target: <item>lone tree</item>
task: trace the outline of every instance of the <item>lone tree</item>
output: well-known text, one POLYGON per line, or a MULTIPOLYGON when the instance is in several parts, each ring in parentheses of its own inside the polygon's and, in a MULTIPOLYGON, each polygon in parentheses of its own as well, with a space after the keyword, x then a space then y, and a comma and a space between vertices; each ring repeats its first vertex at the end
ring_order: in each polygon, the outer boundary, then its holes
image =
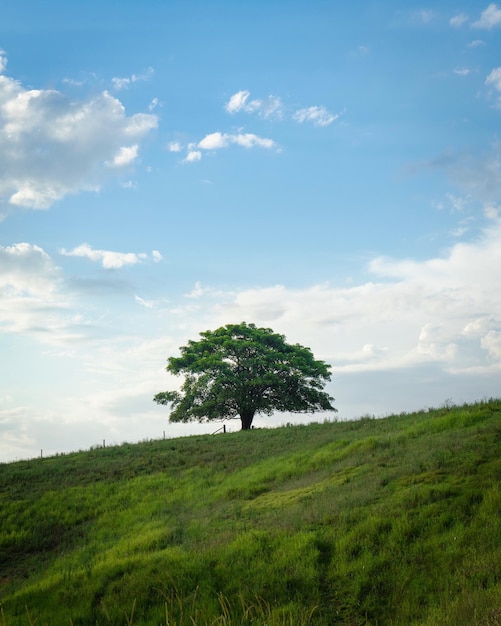
POLYGON ((172 422, 205 421, 241 418, 242 430, 250 429, 255 415, 259 413, 270 415, 275 411, 300 412, 311 412, 327 410, 337 411, 331 403, 334 399, 322 390, 331 377, 330 365, 315 359, 310 349, 297 344, 291 345, 285 342, 285 337, 267 328, 258 328, 253 324, 243 323, 239 324, 229 324, 214 331, 201 332, 199 341, 189 341, 188 345, 180 348, 181 357, 169 357, 166 370, 176 375, 185 374, 185 380, 180 391, 161 392, 154 396, 154 401, 163 405, 171 404, 173 409, 168 419, 172 422))

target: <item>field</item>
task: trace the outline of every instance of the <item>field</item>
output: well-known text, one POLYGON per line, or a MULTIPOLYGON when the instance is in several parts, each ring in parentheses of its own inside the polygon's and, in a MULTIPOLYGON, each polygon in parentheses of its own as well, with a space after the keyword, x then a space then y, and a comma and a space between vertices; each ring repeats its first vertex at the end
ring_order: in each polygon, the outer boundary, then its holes
POLYGON ((501 400, 488 400, 471 405, 441 407, 412 414, 323 423, 146 442, 0 465, 0 625, 198 625, 406 625, 494 626, 501 624, 501 400))

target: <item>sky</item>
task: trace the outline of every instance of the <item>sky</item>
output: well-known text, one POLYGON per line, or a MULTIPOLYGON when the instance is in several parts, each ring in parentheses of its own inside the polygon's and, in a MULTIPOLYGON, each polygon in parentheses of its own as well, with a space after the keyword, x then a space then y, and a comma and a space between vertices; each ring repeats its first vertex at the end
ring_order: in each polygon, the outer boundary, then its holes
POLYGON ((0 462, 149 439, 214 432, 221 424, 170 424, 168 408, 153 403, 155 393, 179 387, 183 380, 165 372, 166 360, 202 331, 244 321, 284 334, 289 342, 304 345, 332 366, 332 380, 325 389, 336 399, 337 414, 257 416, 255 426, 384 415, 499 397, 501 378, 501 4, 464 0, 421 3, 413 0, 356 0, 342 3, 325 0, 121 0, 2 0, 0 10, 0 462))

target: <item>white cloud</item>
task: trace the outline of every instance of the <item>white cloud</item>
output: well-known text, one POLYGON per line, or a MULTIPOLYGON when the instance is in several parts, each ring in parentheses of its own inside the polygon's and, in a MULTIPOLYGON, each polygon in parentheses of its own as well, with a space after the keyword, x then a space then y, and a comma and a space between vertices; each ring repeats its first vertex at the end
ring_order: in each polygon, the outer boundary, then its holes
POLYGON ((501 92, 501 66, 492 70, 487 77, 485 81, 485 85, 492 85, 497 91, 501 92))
POLYGON ((482 348, 484 348, 495 361, 501 361, 501 330, 490 330, 487 334, 481 338, 481 342, 482 348))
MULTIPOLYGON (((494 89, 494 94, 489 92, 489 97, 495 96, 496 102, 495 107, 501 107, 501 67, 497 67, 492 70, 487 77, 485 81, 486 85, 494 89)), ((496 169, 499 170, 501 166, 501 164, 498 160, 496 169)), ((500 147, 498 144, 498 151, 500 147)))
POLYGON ((267 138, 263 138, 251 133, 228 134, 226 133, 215 132, 208 135, 198 143, 198 147, 204 150, 215 150, 228 147, 233 144, 248 148, 259 147, 268 149, 272 148, 276 145, 274 141, 267 138))
POLYGON ((153 250, 152 253, 152 257, 154 262, 157 263, 162 261, 163 260, 163 256, 162 255, 159 251, 155 250, 153 250))
POLYGON ((190 150, 187 154, 187 155, 183 161, 183 162, 190 163, 196 162, 202 159, 202 152, 195 150, 190 150))
POLYGON ((116 90, 120 90, 126 88, 131 84, 142 81, 146 81, 150 80, 154 73, 153 67, 149 67, 144 73, 138 75, 134 74, 129 77, 122 77, 124 78, 116 77, 112 78, 112 82, 116 90))
MULTIPOLYGON (((147 259, 148 255, 144 253, 124 253, 105 250, 94 249, 87 244, 82 244, 69 251, 63 248, 59 251, 63 256, 74 257, 79 257, 86 258, 94 262, 101 263, 104 269, 119 269, 125 266, 131 265, 135 265, 147 259)), ((161 261, 161 254, 157 251, 153 251, 152 257, 155 262, 161 261)))
POLYGON ((329 113, 325 107, 321 106, 313 106, 301 109, 295 112, 293 119, 299 123, 312 122, 315 126, 322 127, 327 126, 334 122, 339 116, 329 113))
POLYGON ((42 248, 28 243, 20 243, 6 247, 0 246, 0 328, 1 332, 35 336, 39 342, 55 344, 71 342, 81 337, 82 316, 71 312, 69 297, 63 293, 63 284, 61 271, 42 248))
POLYGON ((283 114, 283 106, 280 98, 275 96, 271 95, 264 99, 257 99, 249 100, 250 94, 249 90, 243 90, 232 95, 224 107, 229 113, 234 114, 241 111, 248 113, 255 113, 266 119, 275 118, 280 119, 283 114))
MULTIPOLYGON (((269 96, 264 99, 256 99, 250 100, 250 92, 246 89, 233 94, 224 107, 231 115, 241 111, 248 113, 255 113, 264 118, 270 118, 283 119, 285 114, 285 108, 280 98, 275 96, 269 96)), ((340 115, 331 113, 323 106, 311 106, 294 111, 290 116, 294 121, 301 123, 308 121, 320 127, 329 125, 337 119, 340 115)), ((365 46, 359 46, 358 53, 366 54, 369 49, 365 46)))
POLYGON ((169 143, 167 149, 171 152, 177 152, 175 153, 181 152, 182 149, 182 145, 180 143, 176 141, 173 141, 169 143))
MULTIPOLYGON (((139 141, 157 125, 157 117, 151 114, 136 114, 128 117, 121 102, 105 91, 88 101, 71 101, 61 92, 48 89, 27 89, 10 77, 0 74, 0 198, 0 202, 15 207, 45 209, 68 194, 99 189, 103 181, 113 170, 109 165, 118 167, 132 162, 137 155, 139 141)), ((4 71, 7 60, 3 52, 0 56, 0 68, 4 71)))
POLYGON ((487 219, 494 220, 498 219, 499 216, 500 218, 501 212, 500 208, 492 204, 488 204, 484 206, 484 214, 487 219))
POLYGON ((495 27, 501 25, 501 11, 495 3, 491 3, 481 14, 480 18, 471 25, 476 28, 481 28, 485 29, 490 30, 495 27))
POLYGON ((59 276, 59 271, 45 251, 38 246, 27 243, 19 243, 8 247, 0 246, 0 288, 3 293, 35 295, 51 294, 56 290, 56 286, 59 276))
POLYGON ((126 147, 121 147, 115 155, 112 161, 107 163, 108 166, 117 168, 126 166, 134 162, 138 154, 138 149, 139 147, 136 143, 135 145, 126 147))
POLYGON ((219 132, 215 132, 208 135, 198 143, 198 147, 207 150, 214 150, 229 147, 227 146, 231 143, 230 139, 230 135, 219 132))
POLYGON ((450 25, 456 28, 458 28, 462 26, 469 19, 467 15, 463 13, 462 13, 452 17, 449 21, 450 25))
POLYGON ((368 268, 375 281, 344 288, 322 284, 296 290, 280 285, 215 294, 210 288, 197 284, 189 295, 190 306, 177 312, 185 321, 192 316, 203 329, 245 320, 273 328, 309 346, 333 364, 335 372, 391 371, 397 368, 421 367, 425 363, 435 363, 449 373, 483 369, 487 372, 501 369, 501 356, 497 357, 501 324, 501 291, 494 286, 501 284, 501 222, 497 219, 476 242, 454 244, 445 256, 422 261, 388 258, 374 258, 368 268), (476 323, 478 333, 471 332, 476 323))
POLYGON ((155 308, 155 304, 154 301, 148 300, 146 300, 136 295, 135 296, 135 301, 144 308, 151 309, 155 308))
POLYGON ((471 72, 472 71, 468 68, 458 68, 453 70, 456 75, 461 76, 468 76, 471 72))
POLYGON ((2 72, 6 69, 7 63, 7 58, 6 54, 4 50, 0 49, 0 73, 4 73, 2 72))
POLYGON ((215 132, 207 135, 200 141, 196 144, 189 144, 187 155, 183 161, 185 163, 192 163, 201 160, 204 151, 214 151, 227 148, 233 145, 240 146, 249 149, 257 147, 267 149, 277 148, 276 144, 272 139, 260 137, 251 133, 239 133, 235 134, 227 133, 215 132))
POLYGON ((205 287, 200 281, 197 281, 193 288, 190 292, 184 294, 185 298, 193 300, 197 300, 204 297, 208 297, 212 299, 222 298, 226 298, 229 294, 222 291, 209 286, 205 287))
POLYGON ((468 47, 477 47, 485 45, 485 42, 482 40, 472 40, 468 45, 468 47))
POLYGON ((411 17, 412 21, 417 23, 428 24, 432 22, 436 17, 436 13, 432 10, 419 10, 413 12, 411 17))
POLYGON ((226 110, 230 113, 235 113, 245 109, 246 103, 250 95, 250 92, 246 90, 242 90, 232 95, 229 101, 225 106, 226 110))

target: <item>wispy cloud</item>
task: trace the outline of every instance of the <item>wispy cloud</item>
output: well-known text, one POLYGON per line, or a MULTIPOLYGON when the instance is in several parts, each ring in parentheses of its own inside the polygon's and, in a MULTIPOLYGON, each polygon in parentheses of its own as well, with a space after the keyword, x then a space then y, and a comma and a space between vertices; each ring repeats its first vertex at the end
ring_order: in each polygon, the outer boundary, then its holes
MULTIPOLYGON (((146 253, 126 253, 104 250, 94 249, 87 244, 82 244, 71 250, 61 249, 59 254, 69 257, 77 257, 86 258, 90 261, 100 263, 104 269, 119 269, 126 266, 135 265, 150 258, 146 253)), ((152 251, 152 258, 155 263, 159 261, 163 258, 158 251, 152 251)))
POLYGON ((41 247, 27 243, 18 243, 8 247, 0 246, 0 288, 3 292, 16 295, 21 294, 38 295, 54 292, 61 272, 54 264, 48 254, 41 247))
POLYGON ((468 21, 468 17, 465 13, 461 13, 452 17, 449 21, 450 25, 456 28, 458 28, 468 21))
POLYGON ((7 56, 4 50, 0 49, 0 73, 4 72, 6 68, 7 64, 7 56))
POLYGON ((423 9, 421 10, 417 10, 412 13, 411 18, 412 22, 419 24, 425 24, 425 25, 429 24, 435 20, 437 16, 436 12, 432 10, 423 9))
POLYGON ((0 106, 2 110, 0 121, 0 200, 12 209, 19 207, 38 209, 47 209, 55 202, 69 194, 99 189, 106 176, 118 168, 132 163, 137 158, 139 141, 157 126, 157 116, 150 114, 136 114, 128 117, 121 102, 106 92, 102 93, 87 101, 71 101, 60 91, 48 89, 26 89, 17 81, 5 75, 7 60, 5 53, 0 53, 0 106))
POLYGON ((150 300, 146 300, 136 295, 135 296, 135 301, 141 306, 148 309, 152 309, 156 306, 154 301, 150 300))
POLYGON ((255 148, 272 149, 278 149, 277 144, 271 139, 259 136, 252 133, 227 133, 215 132, 207 135, 197 143, 189 144, 187 148, 187 154, 183 161, 185 163, 193 163, 201 160, 204 153, 228 148, 232 146, 237 146, 249 149, 255 148))
POLYGON ((339 116, 338 114, 331 114, 322 106, 314 106, 302 109, 295 112, 292 118, 299 123, 310 122, 315 126, 322 127, 327 126, 334 122, 339 116))
POLYGON ((284 104, 280 98, 275 96, 269 96, 263 99, 250 99, 250 92, 247 90, 241 90, 231 96, 225 106, 226 111, 232 114, 243 112, 250 114, 257 114, 262 117, 269 119, 291 119, 299 123, 310 122, 317 126, 328 126, 337 119, 340 115, 331 113, 323 106, 312 106, 296 110, 292 110, 284 104))
POLYGON ((247 148, 259 147, 269 149, 275 147, 275 142, 268 138, 263 138, 251 133, 230 134, 226 133, 215 132, 208 135, 198 143, 198 148, 206 150, 215 150, 229 147, 231 145, 236 145, 247 148))
POLYGON ((148 67, 146 71, 141 74, 133 74, 129 77, 116 77, 112 78, 112 82, 115 89, 118 90, 124 89, 137 82, 147 81, 151 79, 154 75, 154 71, 152 67, 148 67))
POLYGON ((501 91, 501 66, 492 70, 487 77, 485 81, 486 85, 492 85, 496 90, 501 91))
POLYGON ((485 83, 487 86, 491 86, 497 93, 497 101, 501 106, 501 67, 497 67, 492 70, 486 78, 485 83))
POLYGON ((232 114, 242 111, 249 113, 255 113, 266 119, 273 118, 281 119, 283 115, 283 106, 281 98, 271 95, 263 99, 254 99, 250 100, 250 92, 246 89, 233 94, 225 106, 225 109, 232 114))
POLYGON ((70 343, 81 337, 82 316, 71 310, 69 295, 64 293, 64 284, 61 270, 54 263, 48 254, 41 247, 27 243, 19 243, 8 247, 0 246, 0 326, 3 332, 36 337, 41 343, 52 344, 70 343))
POLYGON ((495 3, 491 3, 481 14, 480 18, 472 24, 472 27, 490 30, 496 27, 501 25, 501 10, 495 3))
MULTIPOLYGON (((260 99, 251 99, 249 90, 241 90, 232 95, 224 106, 225 111, 232 115, 242 112, 256 115, 261 118, 279 120, 283 121, 287 119, 300 124, 309 123, 317 127, 323 127, 331 125, 340 115, 331 113, 323 106, 313 106, 296 110, 287 110, 281 99, 275 96, 270 96, 260 99)), ((188 164, 200 161, 206 152, 212 152, 237 146, 249 149, 257 148, 281 151, 276 141, 269 137, 264 137, 252 132, 243 132, 240 128, 238 132, 224 132, 218 131, 209 133, 198 142, 191 142, 185 145, 176 140, 170 142, 166 147, 169 152, 179 153, 185 150, 185 155, 181 162, 188 164)))

